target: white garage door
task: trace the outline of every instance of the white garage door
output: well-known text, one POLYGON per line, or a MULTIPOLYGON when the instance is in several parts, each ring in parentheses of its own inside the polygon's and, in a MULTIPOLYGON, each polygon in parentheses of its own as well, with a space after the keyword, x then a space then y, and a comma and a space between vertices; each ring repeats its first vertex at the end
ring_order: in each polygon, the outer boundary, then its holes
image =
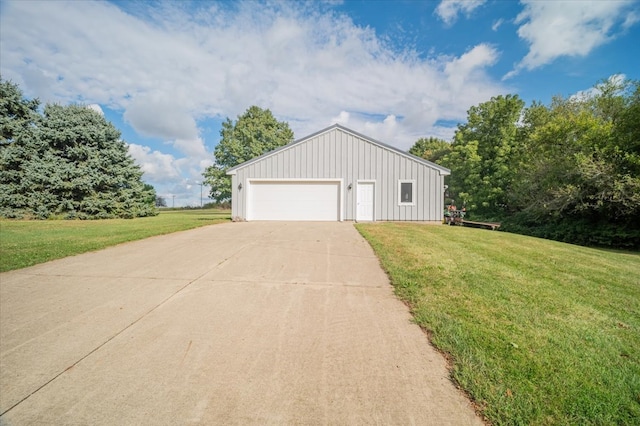
POLYGON ((340 220, 339 196, 340 192, 340 182, 336 181, 252 181, 249 185, 248 220, 315 221, 336 221, 340 220))

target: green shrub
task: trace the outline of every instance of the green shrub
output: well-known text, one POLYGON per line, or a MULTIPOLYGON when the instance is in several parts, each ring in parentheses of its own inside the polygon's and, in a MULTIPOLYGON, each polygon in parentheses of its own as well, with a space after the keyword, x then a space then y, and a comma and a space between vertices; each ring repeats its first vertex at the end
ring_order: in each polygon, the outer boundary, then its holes
POLYGON ((534 218, 523 212, 504 219, 499 230, 508 232, 526 235, 586 246, 595 246, 636 250, 640 250, 640 223, 620 223, 571 217, 547 218, 534 218))

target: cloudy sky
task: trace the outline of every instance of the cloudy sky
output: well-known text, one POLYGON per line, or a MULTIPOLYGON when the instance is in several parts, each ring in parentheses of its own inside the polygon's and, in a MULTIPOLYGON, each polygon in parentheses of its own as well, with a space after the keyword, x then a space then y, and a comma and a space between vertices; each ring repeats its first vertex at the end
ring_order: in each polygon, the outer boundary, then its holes
POLYGON ((220 123, 228 117, 234 119, 252 105, 270 109, 278 119, 288 121, 298 139, 336 122, 399 148, 407 149, 420 137, 435 136, 450 139, 458 122, 465 122, 467 109, 500 94, 515 93, 527 101, 549 102, 554 95, 570 96, 591 87, 596 81, 618 75, 640 80, 640 5, 638 1, 529 1, 472 0, 428 1, 253 1, 241 2, 185 1, 149 2, 37 1, 0 2, 0 70, 2 77, 19 84, 28 98, 39 97, 43 102, 82 103, 102 112, 122 133, 131 153, 144 170, 144 179, 175 205, 199 205, 201 172, 214 161, 212 152, 219 139, 220 123))

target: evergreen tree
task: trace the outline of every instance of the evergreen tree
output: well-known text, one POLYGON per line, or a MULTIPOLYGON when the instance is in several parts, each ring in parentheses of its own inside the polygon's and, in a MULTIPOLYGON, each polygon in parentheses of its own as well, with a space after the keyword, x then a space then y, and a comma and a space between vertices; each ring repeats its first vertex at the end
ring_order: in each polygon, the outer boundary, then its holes
POLYGON ((37 116, 37 110, 39 103, 38 99, 30 100, 25 100, 19 87, 11 82, 3 80, 0 75, 0 145, 8 144, 13 141, 15 137, 29 128, 33 123, 37 116))
MULTIPOLYGON (((0 147, 0 215, 5 217, 66 218, 130 218, 157 214, 154 206, 155 190, 141 181, 142 172, 129 154, 125 142, 120 139, 120 132, 100 114, 87 107, 76 105, 66 106, 46 105, 43 114, 36 113, 33 101, 22 100, 22 108, 2 108, 3 138, 0 147)), ((13 102, 23 94, 14 85, 13 102)))

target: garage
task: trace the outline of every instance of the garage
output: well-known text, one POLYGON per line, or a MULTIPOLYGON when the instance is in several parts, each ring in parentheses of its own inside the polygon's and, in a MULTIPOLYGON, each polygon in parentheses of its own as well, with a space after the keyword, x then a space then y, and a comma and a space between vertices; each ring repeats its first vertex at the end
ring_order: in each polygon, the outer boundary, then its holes
POLYGON ((249 180, 247 193, 248 203, 248 220, 313 221, 341 221, 340 196, 341 180, 249 180))
POLYGON ((227 175, 231 176, 232 221, 258 220, 281 221, 414 221, 441 223, 443 218, 444 202, 444 177, 450 174, 450 170, 346 128, 337 123, 325 129, 251 159, 227 170, 227 175))

